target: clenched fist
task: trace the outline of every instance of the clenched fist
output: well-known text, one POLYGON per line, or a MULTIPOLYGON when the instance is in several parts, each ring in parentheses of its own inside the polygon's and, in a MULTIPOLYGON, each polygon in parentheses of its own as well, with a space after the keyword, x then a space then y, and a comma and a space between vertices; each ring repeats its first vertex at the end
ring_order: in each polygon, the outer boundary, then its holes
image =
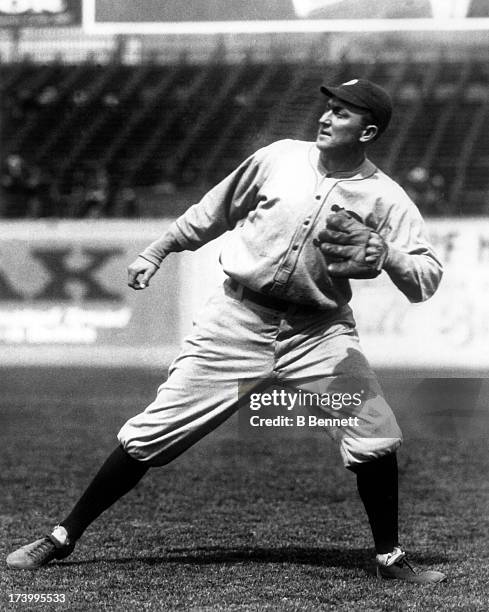
POLYGON ((157 271, 159 269, 157 265, 150 262, 142 257, 138 256, 137 259, 128 266, 128 286, 136 290, 144 289, 149 286, 149 281, 157 271))

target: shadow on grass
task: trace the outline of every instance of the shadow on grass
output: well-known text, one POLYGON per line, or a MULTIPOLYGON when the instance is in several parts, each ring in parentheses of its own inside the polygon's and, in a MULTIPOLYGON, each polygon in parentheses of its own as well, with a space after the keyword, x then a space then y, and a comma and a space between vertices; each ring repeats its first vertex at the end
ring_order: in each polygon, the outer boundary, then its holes
MULTIPOLYGON (((138 563, 150 565, 177 564, 185 564, 202 565, 236 563, 271 563, 292 564, 329 567, 362 568, 368 571, 372 571, 374 552, 370 549, 360 548, 347 550, 335 548, 331 549, 317 548, 286 547, 274 548, 254 547, 230 548, 209 546, 194 548, 178 548, 170 550, 158 557, 148 556, 121 558, 105 558, 63 562, 65 566, 73 566, 100 563, 119 565, 138 563)), ((448 561, 448 557, 441 555, 414 554, 409 556, 410 560, 414 563, 423 565, 428 564, 440 564, 448 561)))

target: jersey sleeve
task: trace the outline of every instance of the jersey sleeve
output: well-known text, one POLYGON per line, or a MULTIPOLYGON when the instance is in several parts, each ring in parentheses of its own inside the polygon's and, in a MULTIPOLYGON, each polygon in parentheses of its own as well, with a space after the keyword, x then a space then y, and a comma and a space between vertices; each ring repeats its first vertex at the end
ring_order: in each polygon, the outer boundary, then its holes
POLYGON ((257 194, 264 177, 266 156, 264 148, 247 159, 233 172, 208 192, 201 201, 191 207, 173 223, 163 235, 151 244, 141 253, 142 257, 157 265, 170 253, 188 250, 195 250, 229 230, 233 229, 238 221, 246 217, 248 213, 257 206, 257 194))
POLYGON ((384 268, 396 287, 413 303, 427 300, 435 293, 440 283, 443 273, 442 264, 429 241, 425 223, 419 211, 413 202, 404 194, 401 203, 394 205, 384 222, 377 230, 388 244, 389 249, 384 268))

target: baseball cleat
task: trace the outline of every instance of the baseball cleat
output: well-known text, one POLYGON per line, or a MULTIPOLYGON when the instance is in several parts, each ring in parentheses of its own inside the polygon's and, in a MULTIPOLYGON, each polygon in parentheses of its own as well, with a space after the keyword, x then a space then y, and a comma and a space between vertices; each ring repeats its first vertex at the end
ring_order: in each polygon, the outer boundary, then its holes
POLYGON ((398 547, 393 552, 385 555, 377 555, 377 568, 376 572, 379 579, 393 579, 422 584, 436 584, 446 579, 446 575, 440 572, 432 570, 428 570, 416 572, 405 557, 405 553, 398 547))
POLYGON ((63 559, 70 555, 76 544, 70 543, 66 538, 66 544, 59 540, 54 536, 59 528, 56 528, 52 534, 21 547, 7 556, 6 563, 12 569, 19 569, 32 570, 37 569, 49 563, 50 561, 63 559))

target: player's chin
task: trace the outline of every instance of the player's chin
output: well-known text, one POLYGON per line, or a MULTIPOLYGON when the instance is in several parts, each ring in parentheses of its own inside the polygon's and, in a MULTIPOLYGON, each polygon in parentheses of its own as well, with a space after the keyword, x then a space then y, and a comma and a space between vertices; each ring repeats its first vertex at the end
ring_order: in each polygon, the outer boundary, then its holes
POLYGON ((316 139, 316 147, 321 150, 326 149, 330 147, 331 140, 330 136, 322 134, 318 134, 317 138, 316 139))

